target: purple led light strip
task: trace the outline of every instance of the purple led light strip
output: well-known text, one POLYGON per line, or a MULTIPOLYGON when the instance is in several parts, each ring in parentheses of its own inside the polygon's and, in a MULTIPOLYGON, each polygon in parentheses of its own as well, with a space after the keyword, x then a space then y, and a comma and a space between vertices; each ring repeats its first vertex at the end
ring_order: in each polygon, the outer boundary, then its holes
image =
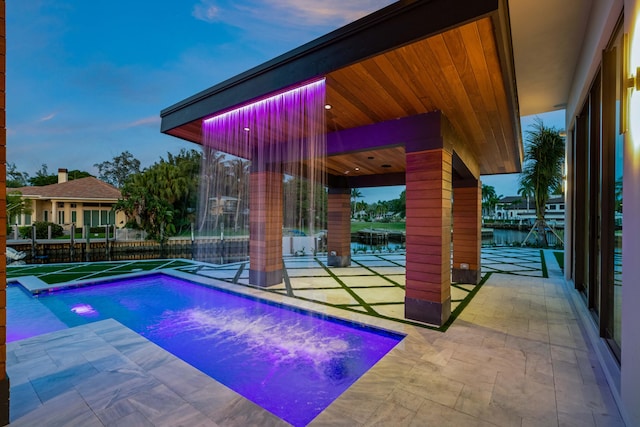
POLYGON ((246 110, 255 109, 268 104, 275 100, 285 98, 288 96, 295 95, 299 92, 309 89, 317 89, 325 84, 325 78, 321 78, 320 80, 314 81, 304 85, 296 87, 292 89, 272 95, 267 97, 222 113, 206 119, 202 122, 207 123, 225 118, 227 116, 246 110))

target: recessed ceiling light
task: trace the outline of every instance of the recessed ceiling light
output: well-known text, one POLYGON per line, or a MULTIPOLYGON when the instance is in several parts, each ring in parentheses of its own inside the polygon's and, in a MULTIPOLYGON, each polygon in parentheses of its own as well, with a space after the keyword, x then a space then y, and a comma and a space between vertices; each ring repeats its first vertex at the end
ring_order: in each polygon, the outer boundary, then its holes
POLYGON ((361 169, 359 167, 355 167, 355 171, 359 171, 361 169))
POLYGON ((329 104, 327 104, 323 107, 327 110, 329 110, 333 107, 329 104))
POLYGON ((384 164, 380 166, 383 168, 391 168, 392 166, 388 164, 384 164))
POLYGON ((370 156, 369 155, 368 160, 372 160, 376 158, 374 156, 370 156))
POLYGON ((345 174, 349 174, 350 172, 351 171, 347 170, 343 173, 345 174))

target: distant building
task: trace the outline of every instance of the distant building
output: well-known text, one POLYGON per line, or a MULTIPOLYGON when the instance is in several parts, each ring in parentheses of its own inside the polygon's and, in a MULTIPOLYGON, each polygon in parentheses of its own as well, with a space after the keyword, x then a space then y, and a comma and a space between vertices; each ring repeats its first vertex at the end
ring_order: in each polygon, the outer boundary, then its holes
POLYGON ((68 181, 68 169, 58 169, 58 183, 45 186, 32 186, 16 188, 8 188, 7 192, 19 191, 22 195, 23 199, 31 201, 32 214, 22 214, 15 218, 10 218, 10 223, 20 226, 27 226, 37 221, 52 222, 61 225, 65 230, 70 229, 73 223, 76 227, 91 226, 114 225, 122 226, 126 220, 123 212, 114 212, 113 207, 121 197, 121 192, 116 188, 94 177, 89 177, 68 181))
MULTIPOLYGON (((520 196, 508 196, 501 199, 496 205, 494 219, 503 220, 511 220, 519 224, 533 224, 536 218, 535 207, 535 200, 532 198, 524 198, 520 196)), ((546 221, 552 225, 563 225, 565 213, 565 200, 563 196, 559 196, 550 198, 547 203, 545 217, 546 221)))

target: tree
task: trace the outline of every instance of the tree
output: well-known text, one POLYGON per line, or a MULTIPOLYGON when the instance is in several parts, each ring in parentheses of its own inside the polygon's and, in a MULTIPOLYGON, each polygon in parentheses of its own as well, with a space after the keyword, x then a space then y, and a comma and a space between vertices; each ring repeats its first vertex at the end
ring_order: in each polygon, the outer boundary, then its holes
POLYGON ((234 231, 238 231, 240 228, 241 213, 244 212, 243 205, 244 200, 249 191, 249 183, 250 165, 251 165, 250 161, 238 158, 231 162, 232 171, 228 175, 231 179, 232 185, 235 185, 236 189, 234 193, 237 194, 237 200, 234 218, 234 231))
POLYGON ((8 162, 6 166, 6 188, 16 188, 20 187, 27 186, 29 182, 29 177, 28 173, 24 172, 19 172, 16 167, 15 163, 8 162))
POLYGON ((120 155, 116 156, 110 161, 105 161, 94 165, 98 170, 98 178, 120 189, 123 187, 129 176, 140 173, 140 161, 134 157, 130 152, 124 150, 120 155))
POLYGON ((389 202, 389 210, 397 214, 402 218, 406 217, 406 190, 402 190, 398 199, 394 199, 389 202))
POLYGON ((129 224, 135 223, 148 233, 148 237, 164 243, 168 237, 180 232, 190 225, 194 216, 197 193, 197 186, 201 155, 197 151, 183 149, 178 155, 168 154, 166 160, 162 159, 142 172, 130 176, 125 182, 121 190, 122 197, 116 205, 115 209, 123 211, 127 217, 129 224))
POLYGON ((18 216, 24 213, 27 214, 31 214, 32 210, 30 201, 22 198, 22 194, 18 191, 9 191, 6 196, 7 224, 13 224, 18 216))
POLYGON ((502 195, 498 196, 493 186, 483 184, 481 192, 482 192, 482 201, 483 201, 482 205, 487 215, 491 216, 493 213, 497 204, 503 196, 502 195))
MULTIPOLYGON (((58 183, 58 174, 49 174, 47 164, 42 164, 41 169, 37 171, 35 176, 28 179, 30 185, 35 186, 44 186, 58 183)), ((92 176, 89 172, 77 170, 67 171, 68 180, 72 180, 92 176)))
POLYGON ((554 128, 545 127, 541 119, 537 119, 526 132, 526 140, 528 144, 525 151, 525 161, 520 180, 520 186, 528 189, 532 192, 535 202, 536 222, 533 227, 538 229, 538 241, 541 246, 548 246, 546 234, 546 223, 545 218, 546 206, 550 193, 557 191, 562 186, 565 142, 559 131, 554 128))
POLYGON ((534 195, 533 186, 531 182, 524 180, 521 178, 519 183, 518 194, 524 199, 526 199, 527 203, 527 210, 531 209, 530 208, 530 199, 534 197, 534 195))
POLYGON ((43 186, 57 183, 58 179, 57 175, 51 174, 48 173, 48 168, 47 164, 42 164, 41 169, 37 171, 34 177, 29 178, 29 184, 33 186, 43 186))
POLYGON ((357 211, 357 199, 363 197, 362 193, 356 188, 351 189, 351 197, 353 200, 353 205, 352 218, 354 218, 357 211))
POLYGON ((68 171, 68 181, 94 176, 88 172, 75 169, 73 170, 68 171))

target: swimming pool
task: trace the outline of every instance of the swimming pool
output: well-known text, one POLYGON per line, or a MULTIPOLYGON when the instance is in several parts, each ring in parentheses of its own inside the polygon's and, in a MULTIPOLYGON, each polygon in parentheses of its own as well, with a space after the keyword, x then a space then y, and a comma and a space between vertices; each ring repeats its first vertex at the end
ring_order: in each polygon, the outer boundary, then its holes
POLYGON ((400 341, 402 335, 340 320, 197 284, 162 274, 146 276, 41 294, 36 299, 27 294, 22 287, 11 285, 7 291, 7 338, 12 340, 96 321, 113 318, 279 417, 296 426, 306 425, 400 341))

